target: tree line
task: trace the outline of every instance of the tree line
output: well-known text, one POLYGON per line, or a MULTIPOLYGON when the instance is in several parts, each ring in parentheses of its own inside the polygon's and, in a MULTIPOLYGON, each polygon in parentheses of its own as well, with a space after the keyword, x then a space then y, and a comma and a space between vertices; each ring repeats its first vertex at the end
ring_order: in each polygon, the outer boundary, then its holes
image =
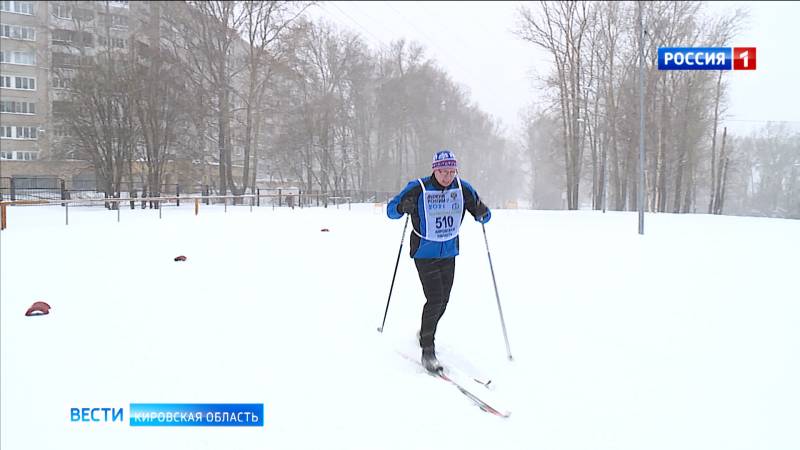
POLYGON ((658 47, 731 47, 749 15, 742 9, 724 16, 706 13, 705 2, 664 0, 643 2, 544 1, 519 7, 516 36, 547 52, 553 63, 550 72, 540 80, 548 95, 546 106, 528 110, 522 141, 532 171, 531 192, 534 207, 576 209, 584 203, 596 209, 637 210, 640 118, 639 95, 639 50, 644 52, 645 143, 646 157, 645 182, 646 210, 679 213, 694 212, 716 214, 727 213, 800 218, 800 202, 797 191, 800 157, 800 134, 786 126, 768 124, 756 135, 731 139, 722 123, 727 100, 729 76, 742 75, 720 71, 659 71, 656 63, 658 47))
MULTIPOLYGON (((749 138, 731 137, 722 124, 727 102, 728 73, 704 71, 658 71, 655 60, 658 47, 730 46, 748 17, 742 10, 725 17, 704 13, 705 2, 664 0, 651 2, 559 1, 524 4, 517 10, 516 36, 548 52, 552 59, 551 70, 540 80, 546 94, 522 117, 522 136, 510 140, 499 121, 478 108, 464 87, 454 82, 420 44, 399 39, 376 49, 359 34, 304 14, 316 5, 309 2, 251 1, 132 2, 127 47, 99 46, 89 57, 80 32, 70 44, 82 55, 71 69, 70 95, 53 110, 73 132, 61 150, 94 161, 98 180, 109 195, 117 196, 137 176, 150 194, 158 194, 165 177, 179 162, 192 170, 181 172, 182 182, 212 184, 217 192, 239 194, 255 189, 262 178, 333 194, 350 190, 395 192, 408 179, 428 172, 433 151, 449 147, 463 161, 461 175, 475 182, 491 206, 501 206, 508 200, 529 199, 533 208, 577 208, 590 205, 595 209, 634 210, 637 204, 639 126, 638 55, 640 44, 645 54, 646 206, 649 211, 728 213, 800 216, 796 190, 798 171, 798 134, 787 127, 773 127, 749 138), (640 13, 645 32, 637 29, 640 13)), ((91 28, 108 43, 114 42, 113 23, 73 14, 76 30, 91 28)))
MULTIPOLYGON (((98 47, 87 63, 71 68, 69 96, 57 113, 74 137, 61 144, 62 151, 92 160, 103 189, 115 197, 136 177, 132 168, 137 161, 147 168, 142 180, 149 194, 158 194, 169 161, 183 161, 204 169, 189 181, 212 183, 219 193, 241 194, 256 188, 259 176, 265 173, 278 182, 293 183, 302 189, 336 193, 350 190, 371 191, 396 191, 406 179, 429 172, 432 153, 447 147, 466 162, 461 173, 480 184, 489 199, 513 198, 512 177, 519 180, 509 143, 501 134, 498 122, 475 105, 464 88, 453 82, 419 44, 400 39, 383 48, 373 49, 360 35, 322 20, 312 21, 303 13, 315 5, 305 2, 251 1, 210 1, 164 2, 131 3, 130 39, 127 48, 98 47)), ((86 29, 88 21, 73 17, 75 28, 86 29)), ((88 55, 84 45, 74 41, 73 46, 88 55)), ((114 31, 106 30, 110 41, 114 31)))

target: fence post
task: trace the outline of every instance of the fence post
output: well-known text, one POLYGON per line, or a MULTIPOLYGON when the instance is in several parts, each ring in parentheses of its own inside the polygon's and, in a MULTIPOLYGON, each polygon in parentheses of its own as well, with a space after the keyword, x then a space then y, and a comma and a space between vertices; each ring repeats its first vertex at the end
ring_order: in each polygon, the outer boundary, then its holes
POLYGON ((278 190, 278 206, 281 207, 282 205, 282 190, 280 187, 278 190))
POLYGON ((204 203, 207 205, 210 205, 210 199, 208 198, 210 190, 208 185, 203 185, 203 196, 207 198, 204 199, 204 203))
POLYGON ((7 205, 5 204, 0 204, 0 230, 2 230, 6 229, 7 225, 7 205))
POLYGON ((199 210, 199 199, 197 198, 195 198, 195 214, 197 217, 199 210))
POLYGON ((68 225, 69 224, 68 217, 69 207, 69 203, 66 203, 65 208, 65 217, 66 223, 64 224, 68 225))
POLYGON ((156 207, 158 208, 159 212, 159 219, 163 218, 162 217, 162 211, 161 204, 161 200, 157 200, 156 203, 156 207))
MULTIPOLYGON (((64 200, 66 199, 66 194, 65 183, 64 179, 60 179, 59 182, 60 180, 61 199, 64 200)), ((66 204, 62 203, 61 206, 63 206, 66 204)))
POLYGON ((260 188, 256 188, 256 202, 258 207, 260 207, 260 188))
POLYGON ((15 201, 16 199, 16 195, 15 178, 11 176, 10 183, 10 193, 11 201, 15 201))
POLYGON ((176 184, 176 197, 178 197, 177 200, 177 206, 180 207, 180 185, 178 184, 176 184))

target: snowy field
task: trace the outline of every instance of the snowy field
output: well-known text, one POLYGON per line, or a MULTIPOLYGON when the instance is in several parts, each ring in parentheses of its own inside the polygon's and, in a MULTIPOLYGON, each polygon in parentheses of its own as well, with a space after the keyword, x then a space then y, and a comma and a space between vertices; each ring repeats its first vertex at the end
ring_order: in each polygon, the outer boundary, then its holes
POLYGON ((646 215, 645 236, 637 235, 637 213, 557 212, 496 210, 486 229, 514 361, 507 360, 482 230, 469 215, 464 223, 451 303, 436 336, 442 361, 489 376, 512 415, 506 420, 482 412, 450 385, 428 376, 396 351, 418 354, 414 339, 424 298, 405 240, 385 332, 378 334, 404 223, 387 219, 384 210, 371 204, 339 208, 286 209, 202 206, 198 217, 190 206, 165 208, 161 220, 156 210, 122 210, 119 224, 116 213, 99 208, 71 208, 68 227, 61 207, 19 207, 8 209, 9 228, 0 234, 1 415, 0 445, 4 450, 93 449, 665 449, 798 449, 800 438, 800 221, 696 215, 646 215), (264 427, 130 427, 127 416, 129 403, 264 403, 264 427), (71 407, 124 407, 125 423, 70 422, 71 407), (25 310, 38 299, 53 306, 48 317, 24 317, 25 310), (187 255, 187 262, 173 262, 176 255, 187 255))

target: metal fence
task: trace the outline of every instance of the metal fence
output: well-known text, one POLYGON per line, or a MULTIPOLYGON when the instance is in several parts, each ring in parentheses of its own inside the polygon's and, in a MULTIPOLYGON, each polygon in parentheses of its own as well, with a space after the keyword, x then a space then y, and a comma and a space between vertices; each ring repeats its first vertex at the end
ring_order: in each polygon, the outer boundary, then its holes
MULTIPOLYGON (((0 177, 0 201, 69 200, 81 199, 92 200, 108 198, 106 194, 100 191, 93 180, 78 180, 70 181, 55 177, 0 177)), ((199 186, 182 192, 179 184, 164 184, 158 194, 176 195, 201 194, 208 191, 199 186)), ((120 193, 120 198, 129 198, 133 199, 148 196, 148 192, 144 188, 140 182, 133 185, 125 182, 124 191, 120 193)), ((99 205, 95 202, 88 202, 83 206, 99 205)))
MULTIPOLYGON (((70 181, 55 177, 0 177, 0 201, 74 200, 82 199, 95 200, 107 198, 105 192, 100 192, 91 180, 78 180, 70 181)), ((377 203, 386 202, 396 193, 377 191, 345 190, 334 191, 306 190, 296 188, 257 188, 255 193, 248 189, 246 193, 256 195, 256 206, 301 207, 327 207, 331 204, 336 206, 346 203, 377 203)), ((224 194, 218 191, 214 186, 201 184, 186 186, 178 184, 162 184, 160 192, 147 192, 146 186, 139 182, 125 184, 119 198, 130 199, 129 207, 154 208, 162 206, 180 206, 180 196, 202 196, 207 197, 224 194), (152 197, 157 195, 170 196, 171 200, 158 203, 137 200, 144 197, 152 197)), ((101 202, 87 201, 83 206, 98 206, 113 207, 117 202, 105 204, 101 202)), ((205 204, 222 203, 223 199, 204 199, 205 204)), ((233 200, 232 204, 242 204, 241 200, 233 200)))

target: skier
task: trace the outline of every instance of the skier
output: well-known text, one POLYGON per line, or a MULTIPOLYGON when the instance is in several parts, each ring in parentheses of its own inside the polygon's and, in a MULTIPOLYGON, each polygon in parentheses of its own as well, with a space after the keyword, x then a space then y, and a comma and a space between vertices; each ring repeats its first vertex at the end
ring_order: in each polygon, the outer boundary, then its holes
POLYGON ((434 343, 437 326, 446 308, 453 283, 455 270, 455 258, 459 253, 458 232, 466 211, 470 212, 476 221, 485 224, 491 219, 491 212, 481 201, 477 191, 467 182, 458 177, 458 164, 453 151, 444 150, 434 153, 431 176, 410 181, 405 188, 387 204, 387 216, 392 219, 398 219, 409 213, 412 223, 410 254, 415 263, 426 299, 422 314, 419 342, 422 349, 421 363, 429 372, 436 372, 443 369, 436 357, 434 343))

